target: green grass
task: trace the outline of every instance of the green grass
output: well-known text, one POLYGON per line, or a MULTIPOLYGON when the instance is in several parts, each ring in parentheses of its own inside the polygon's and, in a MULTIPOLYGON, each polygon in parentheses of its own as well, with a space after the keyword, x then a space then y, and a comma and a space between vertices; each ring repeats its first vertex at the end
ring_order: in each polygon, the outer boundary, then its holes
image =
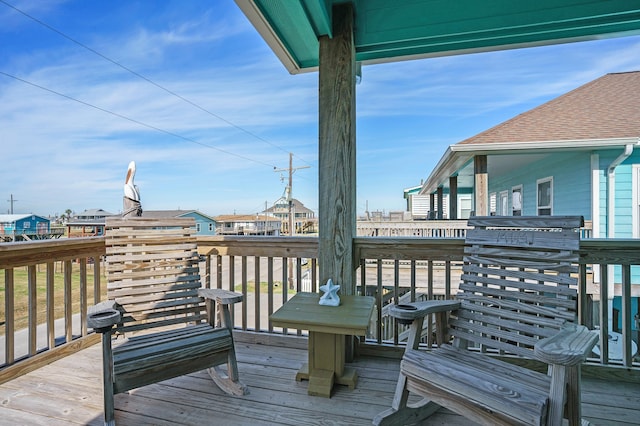
MULTIPOLYGON (((29 298, 28 289, 28 270, 25 266, 13 269, 14 281, 14 329, 19 330, 28 327, 29 298)), ((46 267, 38 264, 36 275, 36 304, 37 310, 36 319, 38 324, 46 323, 46 267)), ((61 262, 56 262, 54 277, 54 318, 63 318, 65 310, 64 289, 64 274, 61 262)), ((80 309, 80 271, 79 264, 73 262, 71 283, 72 295, 72 313, 78 313, 80 309)), ((5 317, 5 300, 6 296, 5 281, 5 270, 0 270, 0 325, 4 325, 5 317)), ((93 283, 93 265, 87 265, 87 300, 89 305, 94 304, 93 283)), ((283 285, 281 281, 274 281, 273 286, 273 294, 282 294, 283 285)), ((101 300, 106 300, 106 279, 103 274, 101 281, 101 300)), ((250 280, 247 284, 247 294, 255 293, 255 282, 250 280)), ((268 294, 268 282, 260 282, 260 294, 268 294)), ((235 291, 242 292, 242 283, 235 285, 235 291)), ((0 326, 0 335, 4 335, 6 327, 0 326)), ((292 295, 296 290, 288 290, 292 295)))
MULTIPOLYGON (((24 267, 13 269, 14 283, 14 294, 13 298, 14 308, 14 329, 19 330, 27 327, 29 319, 28 269, 24 267)), ((38 264, 36 271, 36 317, 38 325, 46 322, 46 267, 38 264)), ((65 305, 64 294, 64 276, 62 264, 57 262, 54 268, 54 318, 64 318, 65 305)), ((80 309, 80 271, 79 264, 73 262, 72 267, 71 284, 72 312, 77 313, 80 309)), ((5 285, 5 270, 0 270, 0 321, 5 322, 5 299, 7 295, 5 285)), ((94 285, 92 265, 87 265, 87 301, 90 306, 94 301, 94 285)), ((101 301, 106 297, 106 279, 102 275, 101 282, 101 301)), ((5 327, 0 327, 0 335, 4 335, 5 327)))
MULTIPOLYGON (((273 290, 273 294, 282 294, 282 281, 274 281, 273 290)), ((255 293, 255 281, 247 281, 247 293, 255 293)), ((268 294, 268 282, 260 282, 260 294, 268 294)), ((242 292, 242 284, 237 284, 235 287, 235 291, 242 292)))

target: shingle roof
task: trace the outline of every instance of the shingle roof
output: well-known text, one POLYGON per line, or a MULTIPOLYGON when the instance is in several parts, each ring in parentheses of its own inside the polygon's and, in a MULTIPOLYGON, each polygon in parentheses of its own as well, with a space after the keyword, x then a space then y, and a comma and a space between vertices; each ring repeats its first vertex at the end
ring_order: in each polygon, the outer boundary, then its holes
POLYGON ((195 211, 193 210, 143 210, 142 217, 147 218, 154 219, 173 218, 181 216, 195 211))
POLYGON ((636 137, 640 137, 640 71, 635 72, 615 73, 608 74, 575 89, 536 108, 532 109, 481 133, 458 143, 458 145, 498 143, 574 140, 594 140, 636 137))
POLYGON ((15 222, 24 218, 34 216, 45 219, 47 219, 43 217, 38 215, 28 214, 0 214, 0 222, 5 223, 15 222))
POLYGON ((274 217, 263 215, 219 215, 214 217, 215 221, 220 223, 225 222, 244 222, 267 221, 271 221, 278 222, 281 220, 274 217))

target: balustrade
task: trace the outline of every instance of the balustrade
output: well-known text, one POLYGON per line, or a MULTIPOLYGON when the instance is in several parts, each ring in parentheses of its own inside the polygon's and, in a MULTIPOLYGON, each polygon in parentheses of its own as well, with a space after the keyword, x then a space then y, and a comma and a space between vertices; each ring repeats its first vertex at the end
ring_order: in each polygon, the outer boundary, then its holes
MULTIPOLYGON (((0 366, 1 382, 26 371, 20 364, 31 358, 33 367, 91 344, 93 337, 86 325, 87 305, 100 301, 103 280, 99 260, 104 254, 104 241, 101 237, 0 244, 0 281, 3 285, 0 321, 0 366)), ((204 286, 234 290, 244 293, 244 301, 234 311, 236 329, 267 334, 303 334, 302 331, 276 328, 269 321, 269 315, 299 291, 317 291, 320 284, 317 269, 318 239, 311 237, 288 237, 198 236, 198 247, 202 260, 201 274, 204 286)), ((464 240, 460 238, 423 238, 357 237, 354 241, 354 253, 359 266, 355 273, 357 292, 376 296, 376 306, 367 340, 372 345, 402 345, 405 330, 386 315, 389 304, 417 300, 454 297, 459 279, 464 240)), ((601 337, 597 355, 590 359, 589 363, 618 365, 640 370, 640 358, 636 352, 638 339, 638 305, 640 298, 640 240, 586 239, 581 242, 579 321, 590 328, 599 330, 601 337)), ((431 344, 431 332, 427 326, 423 342, 431 344)))

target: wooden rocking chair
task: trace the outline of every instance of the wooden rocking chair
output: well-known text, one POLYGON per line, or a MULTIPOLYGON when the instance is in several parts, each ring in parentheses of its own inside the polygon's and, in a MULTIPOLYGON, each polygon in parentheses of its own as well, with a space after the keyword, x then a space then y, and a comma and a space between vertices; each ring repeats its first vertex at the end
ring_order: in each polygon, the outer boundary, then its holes
POLYGON ((565 415, 571 425, 581 424, 580 391, 580 366, 597 341, 597 337, 582 326, 575 324, 577 315, 577 266, 581 217, 474 217, 468 223, 476 228, 467 232, 463 271, 457 300, 419 302, 392 307, 391 314, 401 322, 410 323, 412 332, 408 340, 391 409, 379 414, 373 421, 377 425, 414 423, 430 415, 443 406, 473 421, 486 425, 524 424, 531 425, 561 425, 565 415), (435 314, 438 348, 418 352, 424 316, 435 314), (547 374, 519 366, 527 363, 526 359, 541 361, 548 365, 547 374), (423 397, 423 403, 409 406, 407 402, 410 392, 423 397), (520 364, 503 360, 510 357, 524 359, 520 364))
POLYGON ((223 290, 201 288, 198 263, 199 259, 194 232, 195 223, 193 219, 147 219, 143 218, 123 219, 107 218, 105 230, 106 247, 107 301, 97 305, 91 309, 88 318, 89 326, 102 334, 105 425, 114 425, 114 394, 193 372, 207 369, 215 382, 225 392, 236 395, 246 394, 248 389, 239 382, 233 339, 229 305, 242 300, 241 294, 223 290), (220 326, 215 325, 216 301, 218 305, 220 326), (227 363, 226 374, 215 367, 227 363), (127 339, 116 339, 126 333, 127 339))

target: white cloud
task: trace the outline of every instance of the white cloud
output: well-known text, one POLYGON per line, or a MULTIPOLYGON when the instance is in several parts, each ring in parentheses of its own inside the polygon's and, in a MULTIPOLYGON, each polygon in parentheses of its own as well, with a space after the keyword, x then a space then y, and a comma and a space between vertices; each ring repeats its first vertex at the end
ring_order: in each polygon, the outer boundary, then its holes
MULTIPOLYGON (((158 131, 0 75, 0 135, 3 157, 13 159, 0 169, 0 200, 14 193, 18 210, 43 214, 100 207, 114 212, 121 209, 122 186, 128 162, 136 159, 144 209, 197 208, 208 214, 252 213, 266 201, 273 201, 281 195, 284 187, 271 165, 288 166, 288 152, 295 152, 295 164, 315 166, 294 175, 294 195, 313 208, 317 201, 317 74, 290 76, 233 4, 229 1, 203 7, 194 3, 165 3, 151 10, 145 3, 128 3, 80 22, 69 4, 48 2, 30 9, 38 18, 68 25, 62 27, 69 35, 211 112, 201 110, 23 17, 17 22, 15 14, 0 4, 0 43, 12 48, 0 60, 0 70, 98 107, 166 131, 158 131), (24 43, 35 33, 48 33, 49 38, 24 43), (127 15, 126 8, 136 9, 138 14, 127 15), (9 27, 1 27, 7 21, 16 21, 9 27)), ((549 99, 609 72, 640 68, 640 38, 625 39, 396 63, 363 67, 363 82, 357 87, 358 113, 358 198, 375 199, 380 210, 402 202, 402 188, 417 184, 448 145, 549 99), (390 172, 402 168, 403 173, 390 172)), ((27 9, 30 2, 15 3, 27 9)))

